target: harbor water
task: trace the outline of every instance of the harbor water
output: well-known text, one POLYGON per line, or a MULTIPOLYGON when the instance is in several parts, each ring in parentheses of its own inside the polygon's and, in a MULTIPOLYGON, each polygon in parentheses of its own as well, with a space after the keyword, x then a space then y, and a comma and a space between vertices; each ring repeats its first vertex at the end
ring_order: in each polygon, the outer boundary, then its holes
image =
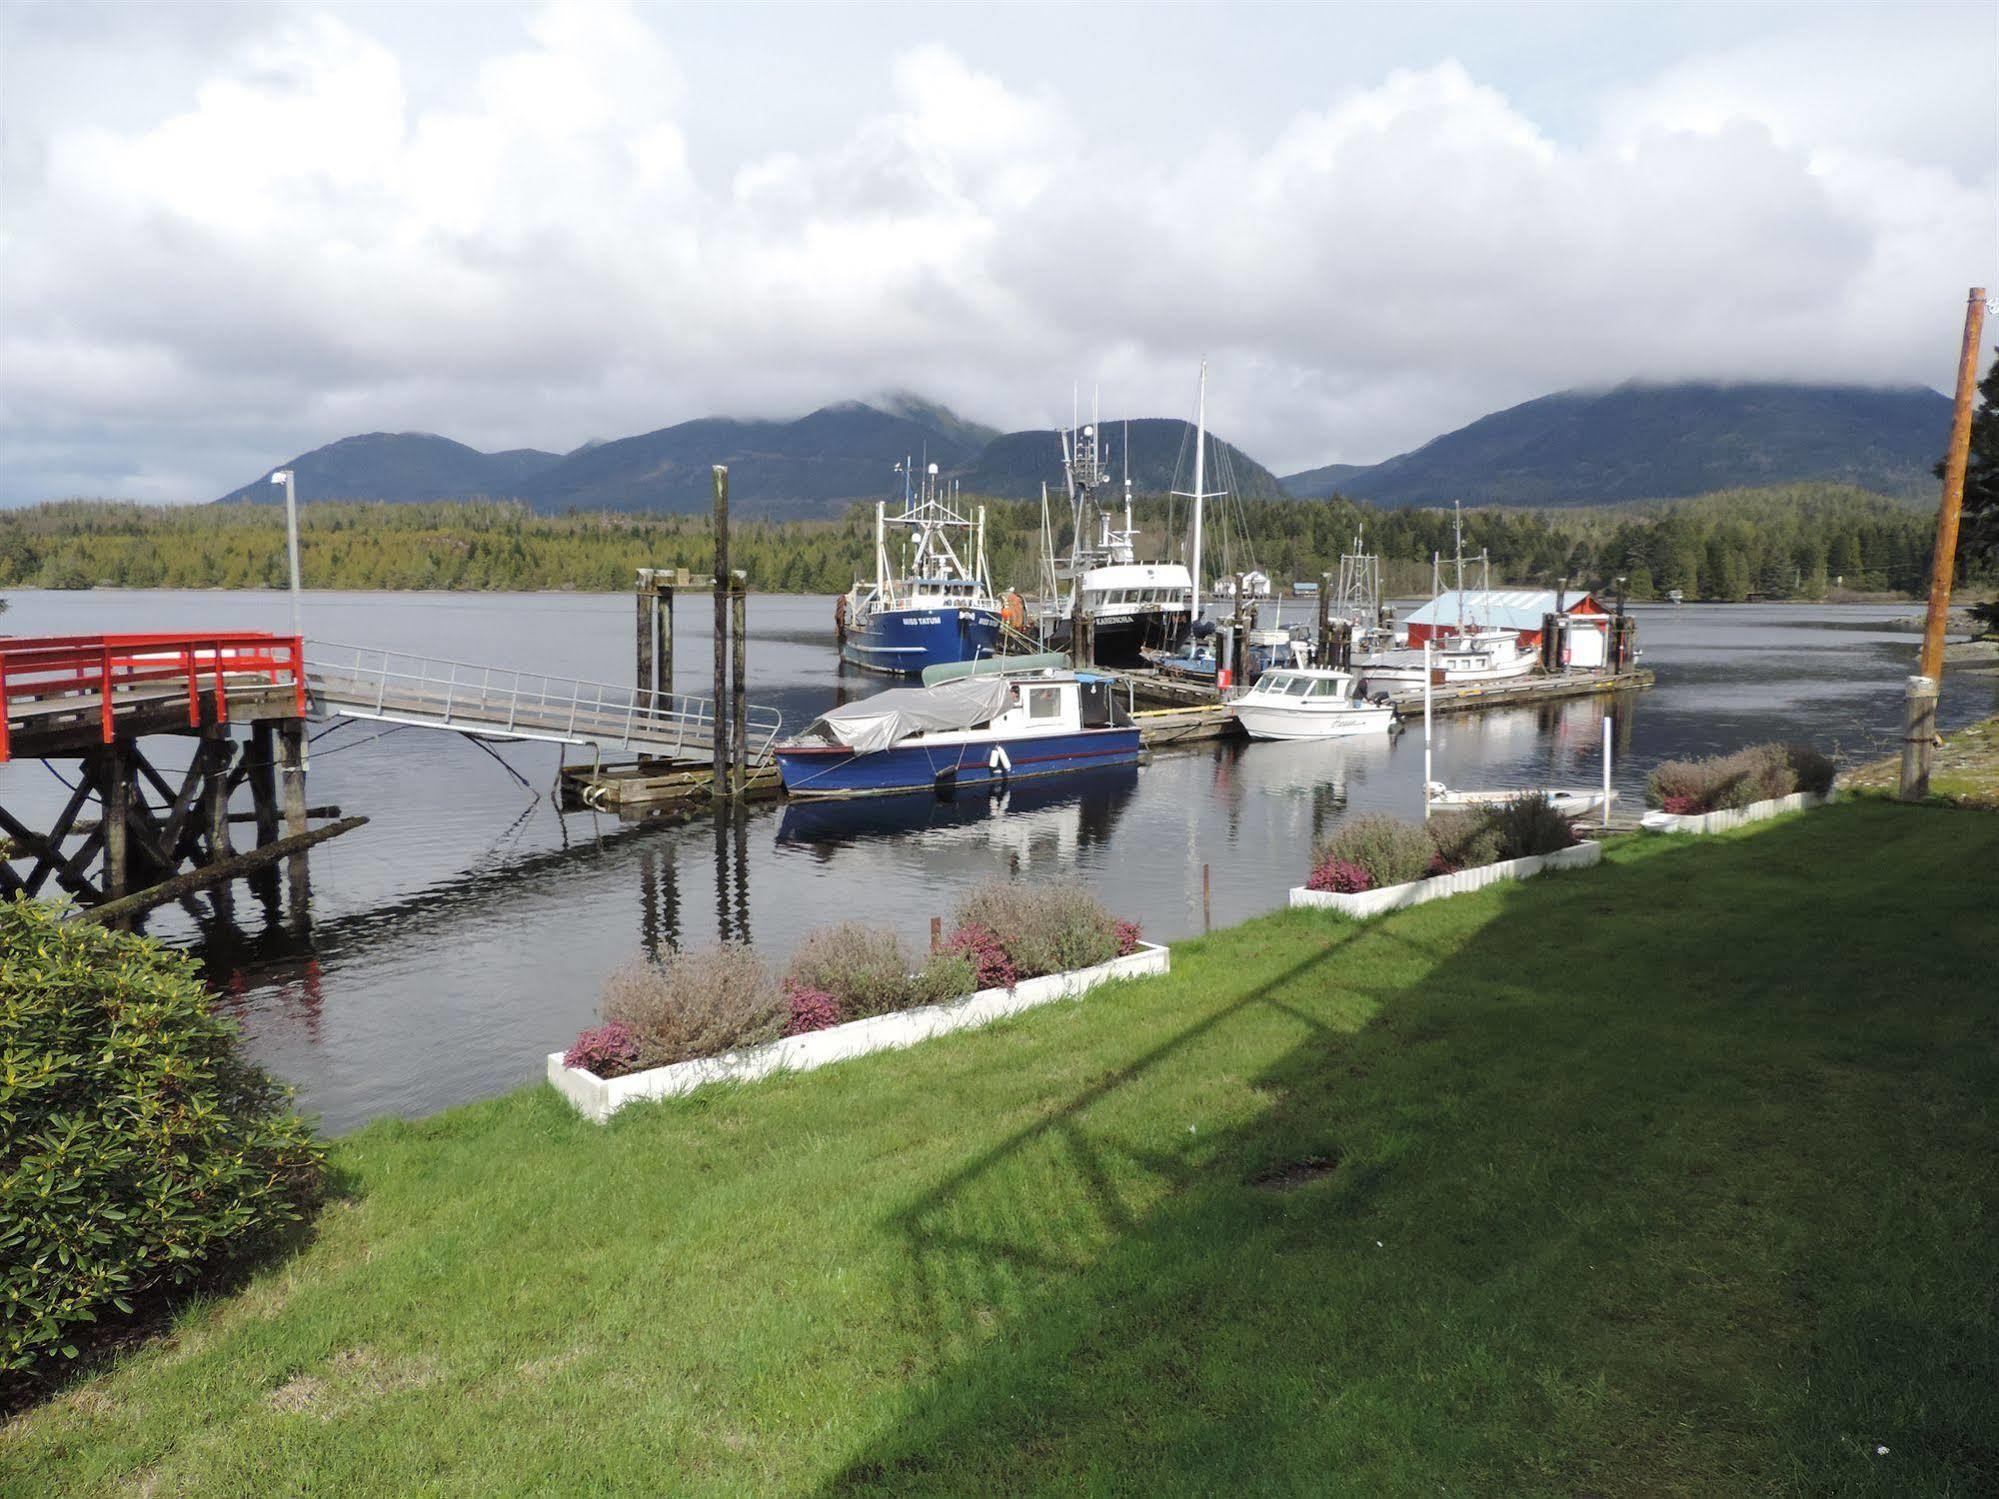
MULTIPOLYGON (((916 950, 961 892, 992 876, 1076 877, 1164 942, 1276 908, 1303 877, 1312 840, 1342 817, 1374 811, 1420 816, 1423 748, 1419 718, 1394 737, 1309 743, 1213 742, 1157 751, 1146 765, 1023 785, 1005 795, 760 807, 647 825, 552 806, 558 749, 546 744, 479 745, 454 735, 357 723, 315 729, 308 798, 372 822, 312 852, 313 903, 303 931, 239 888, 229 920, 211 919, 206 900, 154 912, 145 930, 197 953, 257 1059, 298 1087, 302 1104, 335 1133, 380 1115, 415 1116, 520 1085, 592 1018, 601 981, 622 962, 675 945, 749 939, 778 960, 806 929, 849 918, 895 927, 916 950)), ((1615 786, 1633 800, 1656 762, 1772 739, 1807 739, 1851 762, 1893 752, 1920 604, 1636 607, 1643 660, 1659 677, 1651 691, 1438 719, 1436 778, 1458 788, 1600 783, 1603 714, 1612 716, 1615 786)), ((614 682, 631 680, 632 603, 628 595, 307 594, 308 637, 614 682)), ((829 705, 880 690, 883 680, 838 666, 831 598, 763 595, 750 600, 749 695, 798 728, 829 705)), ((0 624, 17 635, 288 628, 289 601, 279 592, 19 592, 0 624)), ((0 765, 0 801, 32 823, 52 816, 74 766, 0 765)), ((676 690, 706 696, 713 647, 707 598, 682 598, 677 613, 676 690)), ((1948 676, 1940 716, 1947 729, 1995 711, 1999 676, 1964 669, 1948 676)), ((162 768, 185 763, 181 740, 148 742, 162 768)))

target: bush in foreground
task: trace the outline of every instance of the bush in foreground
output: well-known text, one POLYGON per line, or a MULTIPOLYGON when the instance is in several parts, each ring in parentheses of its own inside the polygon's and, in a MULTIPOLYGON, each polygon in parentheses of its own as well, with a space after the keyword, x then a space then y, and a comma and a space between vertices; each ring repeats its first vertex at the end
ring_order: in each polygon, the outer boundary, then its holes
POLYGON ((748 945, 732 943, 708 949, 677 951, 660 961, 639 960, 611 974, 600 1011, 605 1020, 626 1026, 637 1039, 632 1069, 658 1067, 776 1039, 789 1018, 785 1002, 762 959, 748 945))
POLYGON ((48 905, 19 898, 0 904, 0 1384, 42 1371, 57 1357, 74 1357, 87 1326, 132 1310, 140 1297, 184 1286, 264 1245, 315 1206, 323 1187, 323 1151, 278 1085, 237 1054, 235 1030, 214 1014, 193 960, 146 940, 63 919, 48 905))
MULTIPOLYGON (((1033 884, 1022 881, 995 881, 975 889, 959 901, 954 914, 952 943, 960 950, 1002 953, 1012 976, 1004 981, 1008 986, 1022 979, 1096 966, 1120 955, 1127 939, 1118 921, 1086 887, 1076 883, 1033 884)), ((980 987, 998 986, 987 981, 999 967, 977 958, 980 987)), ((1129 939, 1135 943, 1137 929, 1132 927, 1129 939)))
MULTIPOLYGON (((1314 879, 1326 870, 1325 878, 1332 879, 1333 865, 1349 865, 1364 872, 1369 883, 1362 888, 1379 888, 1421 879, 1429 872, 1435 848, 1425 827, 1384 815, 1367 815, 1342 823, 1314 849, 1312 860, 1314 879)), ((1335 888, 1328 884, 1311 888, 1335 888)))
POLYGON ((1693 760, 1662 762, 1648 777, 1646 799, 1649 806, 1681 816, 1736 809, 1802 791, 1821 795, 1831 790, 1835 772, 1833 761, 1809 745, 1766 743, 1722 755, 1693 760))
POLYGON ((1350 894, 1479 867, 1506 860, 1548 854, 1573 846, 1578 840, 1571 820, 1540 792, 1528 792, 1502 803, 1441 812, 1422 825, 1380 815, 1359 818, 1337 829, 1316 847, 1306 889, 1350 894))

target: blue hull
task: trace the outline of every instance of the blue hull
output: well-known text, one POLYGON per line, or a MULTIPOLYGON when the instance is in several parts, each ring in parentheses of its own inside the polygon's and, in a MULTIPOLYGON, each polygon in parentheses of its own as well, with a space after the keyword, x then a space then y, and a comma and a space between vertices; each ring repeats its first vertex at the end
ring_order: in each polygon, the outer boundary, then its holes
POLYGON ((839 746, 780 746, 775 753, 785 788, 792 797, 855 796, 1000 785, 1029 778, 1138 763, 1141 737, 1136 727, 1109 727, 1056 735, 996 738, 956 744, 910 743, 859 755, 839 746))
POLYGON ((927 666, 971 661, 998 655, 1001 621, 996 610, 963 608, 949 607, 877 611, 850 626, 841 642, 842 659, 861 668, 895 675, 918 676, 927 666))

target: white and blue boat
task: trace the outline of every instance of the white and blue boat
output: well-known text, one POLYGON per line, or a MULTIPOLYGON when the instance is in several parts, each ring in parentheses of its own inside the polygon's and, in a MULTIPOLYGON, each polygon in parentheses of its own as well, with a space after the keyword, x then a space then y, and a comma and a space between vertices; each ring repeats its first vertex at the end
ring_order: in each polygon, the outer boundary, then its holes
POLYGON ((928 465, 920 495, 908 492, 912 466, 906 461, 898 467, 905 477, 904 512, 891 518, 880 503, 876 514, 876 579, 872 586, 859 582, 836 605, 836 627, 842 659, 866 670, 913 677, 929 666, 986 659, 999 653, 1003 611, 991 588, 984 556, 984 508, 971 518, 957 512, 940 494, 937 464, 928 465), (890 527, 906 529, 901 568, 891 566, 890 527), (966 548, 963 558, 952 542, 955 534, 966 548))
POLYGON ((794 798, 845 797, 926 791, 946 794, 965 788, 999 788, 1022 780, 1138 763, 1141 737, 1108 675, 1046 669, 1032 674, 980 674, 925 687, 893 689, 830 711, 813 721, 799 738, 774 747, 786 794, 794 798))

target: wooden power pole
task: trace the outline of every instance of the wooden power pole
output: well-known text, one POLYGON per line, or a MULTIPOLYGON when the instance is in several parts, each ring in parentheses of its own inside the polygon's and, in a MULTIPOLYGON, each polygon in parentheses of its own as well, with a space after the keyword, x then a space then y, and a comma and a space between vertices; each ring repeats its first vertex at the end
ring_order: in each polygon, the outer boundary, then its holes
POLYGON ((1943 660, 1944 643, 1960 521, 1976 376, 1986 301, 1985 289, 1971 288, 1967 304, 1952 427, 1944 465, 1943 486, 1935 536, 1925 629, 1917 673, 1907 679, 1904 741, 1900 769, 1900 795, 1903 800, 1921 800, 1928 792, 1943 660))

